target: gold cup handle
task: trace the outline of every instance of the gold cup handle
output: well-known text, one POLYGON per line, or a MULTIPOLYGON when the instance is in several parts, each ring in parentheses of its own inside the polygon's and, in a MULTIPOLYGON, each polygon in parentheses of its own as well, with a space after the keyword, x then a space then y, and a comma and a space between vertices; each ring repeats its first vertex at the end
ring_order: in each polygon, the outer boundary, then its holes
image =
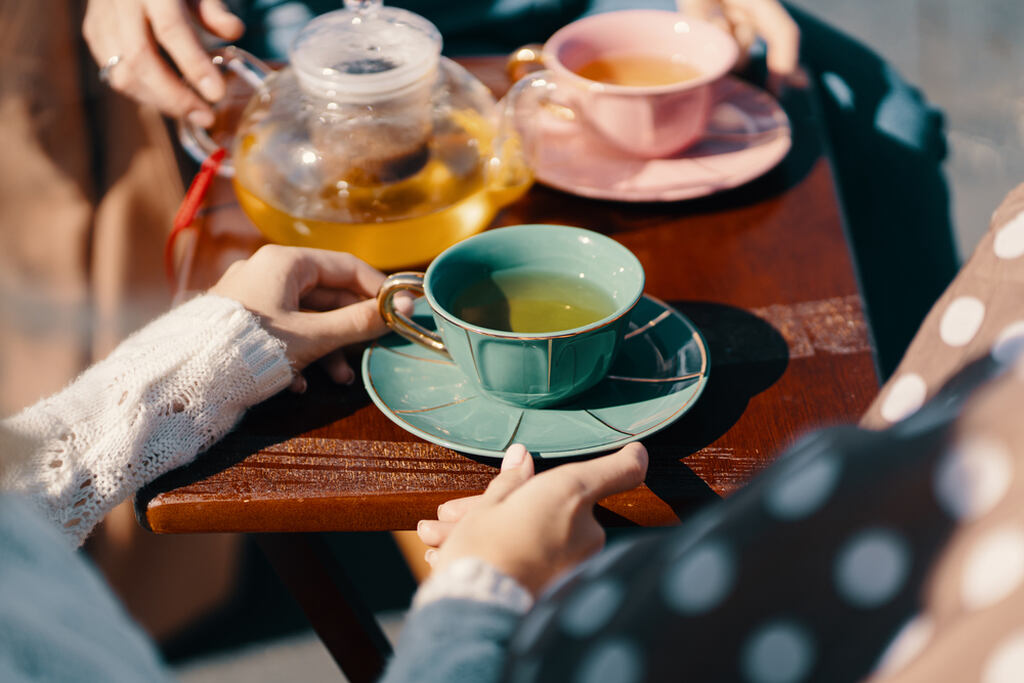
POLYGON ((395 295, 402 291, 411 291, 424 294, 424 273, 416 272, 399 272, 390 276, 383 282, 377 295, 378 307, 381 317, 390 328, 405 338, 426 348, 449 357, 448 351, 440 335, 421 326, 395 309, 394 302, 395 295))
POLYGON ((543 69, 542 58, 543 44, 529 44, 516 49, 508 58, 506 62, 506 75, 511 83, 515 83, 532 71, 543 69))

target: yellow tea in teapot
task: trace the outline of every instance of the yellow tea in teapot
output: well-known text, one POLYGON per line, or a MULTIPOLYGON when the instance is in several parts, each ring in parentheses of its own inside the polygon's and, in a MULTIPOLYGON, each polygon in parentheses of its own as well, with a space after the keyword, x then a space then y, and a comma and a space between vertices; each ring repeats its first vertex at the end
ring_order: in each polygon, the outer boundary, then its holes
MULTIPOLYGON (((495 137, 491 124, 474 111, 452 113, 449 124, 434 131, 422 146, 414 145, 394 153, 388 148, 378 160, 362 157, 354 164, 338 163, 320 165, 332 169, 331 178, 312 178, 307 192, 286 207, 288 198, 271 198, 253 188, 279 188, 286 185, 273 177, 281 171, 269 165, 249 162, 264 141, 249 132, 236 148, 235 190, 244 211, 268 238, 278 243, 348 251, 381 269, 389 270, 425 263, 451 245, 485 228, 498 210, 526 192, 533 178, 524 163, 505 166, 497 178, 487 164, 495 137)), ((293 155, 316 154, 298 146, 293 155)), ((289 186, 301 185, 303 179, 288 178, 289 186)))
POLYGON ((219 172, 232 178, 242 209, 267 238, 278 243, 349 251, 383 270, 424 264, 449 246, 486 228, 500 209, 519 198, 533 181, 520 141, 516 106, 497 102, 489 88, 465 68, 441 55, 441 32, 425 18, 403 9, 382 6, 381 0, 346 0, 344 9, 324 13, 309 22, 292 41, 287 64, 277 71, 234 45, 218 50, 212 62, 250 95, 239 113, 235 96, 223 99, 213 131, 200 128, 185 118, 178 123, 182 144, 200 162, 230 143, 230 152, 219 172))

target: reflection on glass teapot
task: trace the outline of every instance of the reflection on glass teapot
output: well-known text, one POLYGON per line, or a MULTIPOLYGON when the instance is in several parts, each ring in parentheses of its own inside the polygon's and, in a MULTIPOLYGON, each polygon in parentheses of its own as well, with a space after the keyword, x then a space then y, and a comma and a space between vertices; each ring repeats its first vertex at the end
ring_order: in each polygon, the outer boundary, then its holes
MULTIPOLYGON (((213 61, 241 76, 256 89, 235 131, 231 157, 222 167, 222 174, 231 175, 242 209, 269 240, 280 243, 350 251, 378 268, 389 270, 427 262, 449 246, 486 228, 500 208, 518 199, 533 181, 505 104, 497 105, 487 88, 458 64, 440 56, 442 37, 430 21, 405 10, 381 6, 380 0, 346 0, 344 9, 321 15, 304 27, 289 50, 290 66, 275 72, 246 52, 229 46, 213 61)), ((183 144, 200 161, 217 148, 207 131, 182 121, 179 127, 183 144)))

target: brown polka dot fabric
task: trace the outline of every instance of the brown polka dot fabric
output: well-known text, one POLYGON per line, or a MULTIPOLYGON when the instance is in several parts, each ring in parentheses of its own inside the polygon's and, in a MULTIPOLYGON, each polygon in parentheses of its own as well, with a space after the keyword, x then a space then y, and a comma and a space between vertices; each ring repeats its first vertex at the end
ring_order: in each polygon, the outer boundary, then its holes
POLYGON ((1012 191, 993 215, 990 228, 967 263, 929 313, 911 344, 903 360, 862 420, 862 426, 877 429, 886 427, 917 408, 969 360, 985 355, 995 346, 997 353, 1010 351, 1013 339, 1024 338, 1024 187, 1024 186, 1012 191))
POLYGON ((507 680, 595 682, 682 681, 933 683, 937 681, 1024 682, 1024 475, 1024 362, 1017 359, 1024 346, 1024 185, 1014 191, 994 214, 991 229, 963 270, 930 312, 904 359, 865 417, 862 426, 819 431, 798 443, 744 490, 706 509, 680 527, 605 552, 533 608, 511 642, 507 680))

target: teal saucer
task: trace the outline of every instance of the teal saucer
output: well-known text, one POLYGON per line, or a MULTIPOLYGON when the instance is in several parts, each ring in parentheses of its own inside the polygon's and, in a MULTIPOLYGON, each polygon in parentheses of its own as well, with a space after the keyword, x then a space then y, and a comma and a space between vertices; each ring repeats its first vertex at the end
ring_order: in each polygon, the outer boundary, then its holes
MULTIPOLYGON (((452 361, 394 334, 381 338, 363 353, 362 378, 372 400, 395 424, 429 441, 468 454, 500 457, 511 443, 521 443, 537 457, 555 458, 603 452, 647 436, 669 425, 692 407, 708 382, 709 356, 703 336, 687 318, 663 302, 645 295, 631 311, 627 334, 607 378, 570 403, 542 409, 525 409, 506 404, 478 393, 452 361)), ((417 300, 413 319, 430 329, 435 328, 425 298, 417 300)))

